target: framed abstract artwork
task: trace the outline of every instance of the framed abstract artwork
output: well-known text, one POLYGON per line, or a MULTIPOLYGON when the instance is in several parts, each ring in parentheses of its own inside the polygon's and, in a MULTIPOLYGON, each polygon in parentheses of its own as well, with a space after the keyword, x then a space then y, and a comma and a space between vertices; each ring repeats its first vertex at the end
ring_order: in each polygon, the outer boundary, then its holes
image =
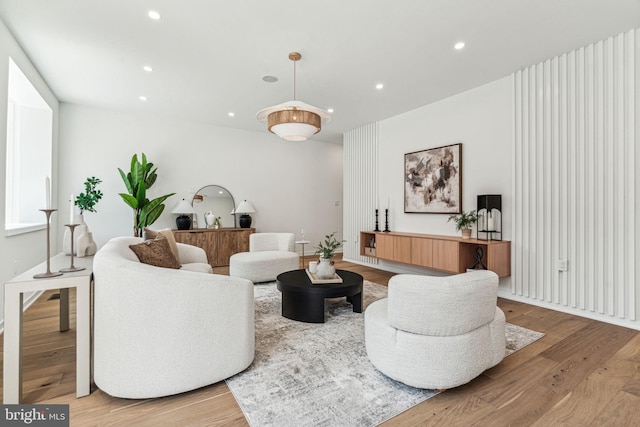
POLYGON ((456 214, 462 212, 461 202, 462 198, 462 143, 445 146, 405 154, 404 165, 404 213, 433 213, 456 214))

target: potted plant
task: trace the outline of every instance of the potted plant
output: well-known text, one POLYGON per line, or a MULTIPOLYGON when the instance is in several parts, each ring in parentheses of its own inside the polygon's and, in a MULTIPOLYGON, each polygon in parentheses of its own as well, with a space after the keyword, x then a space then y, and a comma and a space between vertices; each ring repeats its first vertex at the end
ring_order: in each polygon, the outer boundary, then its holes
POLYGON ((468 212, 463 212, 460 214, 450 215, 448 221, 448 222, 453 221, 456 225, 456 231, 462 231, 462 239, 469 239, 471 236, 471 229, 473 225, 477 222, 478 216, 476 211, 473 210, 468 212))
POLYGON ((165 207, 163 203, 167 198, 176 193, 172 193, 149 200, 146 196, 147 191, 155 182, 157 178, 157 168, 153 169, 153 163, 147 161, 146 155, 142 153, 142 162, 139 161, 136 153, 132 156, 130 172, 125 174, 123 170, 119 168, 118 169, 127 189, 128 193, 119 193, 125 203, 133 209, 134 213, 134 237, 141 237, 144 228, 152 224, 159 218, 165 207))
MULTIPOLYGON (((77 228, 74 229, 74 244, 73 253, 79 257, 87 256, 95 254, 97 250, 97 246, 87 225, 84 219, 84 212, 96 212, 95 206, 103 196, 103 192, 96 187, 102 182, 99 178, 93 177, 88 177, 84 184, 85 190, 78 195, 75 199, 70 200, 72 204, 70 224, 77 224, 77 228), (80 211, 80 215, 73 215, 73 206, 77 206, 80 211)), ((65 254, 71 254, 71 233, 70 228, 65 230, 63 238, 63 250, 65 254)))
POLYGON ((74 203, 80 210, 80 215, 83 215, 84 211, 91 212, 96 212, 94 207, 98 202, 102 198, 103 194, 101 190, 97 189, 97 185, 102 182, 99 178, 91 177, 86 179, 85 184, 85 192, 80 193, 75 199, 74 203))
POLYGON ((336 250, 342 246, 342 243, 335 238, 335 231, 329 235, 326 235, 324 241, 320 241, 316 249, 315 254, 319 254, 320 258, 316 273, 319 279, 330 279, 334 277, 336 272, 333 260, 332 259, 336 250))

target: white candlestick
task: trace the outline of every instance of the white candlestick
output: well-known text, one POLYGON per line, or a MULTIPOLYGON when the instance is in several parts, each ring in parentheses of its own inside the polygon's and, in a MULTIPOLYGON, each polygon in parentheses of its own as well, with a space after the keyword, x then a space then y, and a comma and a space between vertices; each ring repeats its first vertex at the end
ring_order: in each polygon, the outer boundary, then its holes
POLYGON ((51 189, 50 178, 47 176, 45 180, 46 200, 46 209, 50 209, 51 207, 51 194, 50 196, 51 189))
POLYGON ((73 192, 70 196, 70 217, 69 224, 74 224, 74 216, 75 210, 74 206, 75 198, 73 192))

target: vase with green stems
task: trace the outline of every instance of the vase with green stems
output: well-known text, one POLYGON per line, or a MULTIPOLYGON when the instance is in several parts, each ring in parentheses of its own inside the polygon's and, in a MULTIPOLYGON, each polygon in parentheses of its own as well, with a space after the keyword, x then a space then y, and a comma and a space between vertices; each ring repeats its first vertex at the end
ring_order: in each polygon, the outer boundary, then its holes
MULTIPOLYGON (((99 178, 93 177, 88 177, 84 183, 85 189, 72 200, 70 200, 72 207, 76 206, 80 209, 80 214, 73 213, 73 218, 72 224, 76 224, 74 231, 74 255, 81 257, 93 255, 97 252, 97 245, 94 240, 91 232, 85 221, 84 212, 97 212, 95 206, 103 196, 103 192, 96 187, 102 182, 99 178)), ((65 254, 71 255, 71 228, 66 228, 63 237, 63 250, 65 254)))

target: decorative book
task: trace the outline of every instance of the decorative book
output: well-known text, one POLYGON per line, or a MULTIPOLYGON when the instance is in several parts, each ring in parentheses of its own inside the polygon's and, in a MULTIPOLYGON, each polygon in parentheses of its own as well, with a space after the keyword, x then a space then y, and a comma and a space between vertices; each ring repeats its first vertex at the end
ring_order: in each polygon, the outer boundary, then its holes
POLYGON ((305 269, 306 272, 312 284, 321 284, 342 283, 343 279, 336 273, 333 278, 327 279, 320 279, 318 278, 316 273, 312 273, 307 269, 305 269))

